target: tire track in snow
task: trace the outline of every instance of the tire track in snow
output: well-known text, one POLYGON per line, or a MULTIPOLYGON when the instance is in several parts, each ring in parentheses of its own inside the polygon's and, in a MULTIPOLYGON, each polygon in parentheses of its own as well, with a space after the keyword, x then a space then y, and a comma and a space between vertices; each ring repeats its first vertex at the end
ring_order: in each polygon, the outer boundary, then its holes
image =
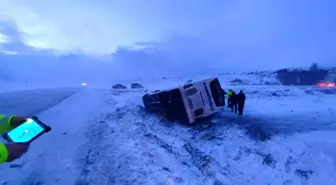
MULTIPOLYGON (((109 176, 109 171, 110 161, 105 159, 108 159, 108 148, 110 147, 108 143, 104 142, 107 134, 111 132, 109 129, 108 123, 106 122, 107 118, 107 113, 101 113, 101 120, 94 123, 88 128, 87 135, 88 140, 86 144, 82 146, 80 150, 78 155, 83 156, 78 162, 81 167, 80 174, 79 178, 75 181, 75 185, 87 185, 92 184, 107 185, 114 184, 114 180, 113 177, 109 176), (82 151, 84 153, 84 157, 83 155, 82 151)), ((117 103, 112 99, 107 99, 106 104, 110 107, 114 106, 117 103)))
POLYGON ((115 105, 110 112, 106 115, 106 119, 108 123, 113 135, 108 138, 107 139, 110 145, 109 148, 109 154, 106 167, 108 167, 109 175, 111 180, 109 184, 123 184, 127 185, 136 184, 136 185, 143 184, 151 184, 152 181, 156 181, 158 179, 151 179, 147 178, 154 172, 150 168, 148 163, 154 162, 147 158, 151 155, 147 149, 146 143, 143 143, 144 139, 142 132, 138 132, 137 125, 135 119, 131 113, 130 104, 124 102, 126 96, 121 96, 119 102, 119 95, 114 93, 118 105, 115 105))
POLYGON ((141 165, 145 159, 139 158, 141 155, 141 151, 134 150, 138 145, 142 138, 140 136, 137 132, 135 134, 129 124, 133 124, 132 120, 128 119, 130 109, 126 106, 117 108, 112 112, 107 115, 110 125, 114 132, 114 135, 111 141, 110 156, 112 160, 115 160, 115 162, 111 163, 109 170, 114 174, 111 174, 114 178, 113 184, 125 184, 129 185, 136 184, 136 185, 143 184, 150 184, 145 181, 148 173, 147 169, 141 169, 141 165))
MULTIPOLYGON (((234 175, 229 173, 229 166, 221 167, 218 161, 217 161, 212 157, 206 154, 190 144, 190 141, 180 138, 185 143, 183 147, 190 157, 190 163, 194 165, 207 179, 211 178, 214 184, 219 185, 223 184, 229 181, 229 175, 234 175)), ((184 154, 177 152, 177 149, 170 145, 163 139, 157 135, 152 132, 155 130, 147 129, 142 129, 144 132, 148 132, 144 135, 158 144, 160 147, 165 149, 169 153, 175 156, 176 159, 183 165, 188 165, 183 158, 184 154)), ((144 118, 148 117, 147 113, 140 108, 138 114, 144 118)), ((161 124, 159 122, 153 124, 161 124)), ((150 125, 149 128, 153 128, 150 125)), ((144 125, 142 126, 147 128, 144 125)))
MULTIPOLYGON (((174 136, 178 136, 172 128, 169 128, 169 124, 165 125, 158 119, 153 116, 141 111, 138 107, 131 105, 125 105, 124 107, 118 108, 111 113, 103 113, 101 120, 88 129, 88 135, 89 141, 80 152, 85 154, 79 162, 81 165, 81 173, 75 185, 102 184, 146 184, 143 180, 148 178, 150 171, 141 168, 142 163, 156 166, 162 164, 145 163, 154 159, 145 155, 144 162, 137 161, 139 156, 133 156, 137 153, 132 153, 132 151, 144 152, 145 147, 141 150, 134 150, 130 149, 130 152, 123 155, 120 163, 112 160, 119 160, 120 154, 125 151, 121 144, 122 139, 118 141, 121 138, 135 141, 135 147, 143 142, 148 143, 148 141, 157 145, 161 148, 165 150, 168 155, 172 155, 181 166, 180 167, 185 168, 188 172, 200 178, 200 184, 214 184, 219 185, 229 181, 233 182, 234 175, 229 174, 228 166, 222 167, 217 160, 189 144, 193 141, 185 138, 177 137, 176 139, 185 144, 181 146, 175 146, 164 139, 164 135, 174 136), (114 137, 117 141, 114 146, 106 142, 105 136, 111 132, 108 123, 109 121, 113 121, 116 132, 114 137), (111 154, 107 154, 108 149, 112 149, 119 150, 122 146, 121 152, 115 152, 110 150, 111 154), (139 165, 140 169, 133 169, 133 165, 139 165), (231 179, 228 175, 232 175, 231 179), (135 121, 140 119, 142 121, 135 121)), ((183 183, 185 180, 177 176, 174 183, 183 183)), ((109 107, 113 107, 116 104, 115 100, 110 100, 109 107)), ((150 150, 147 153, 150 157, 152 154, 150 150)), ((168 169, 169 173, 175 173, 168 169)))
MULTIPOLYGON (((143 164, 148 162, 152 164, 150 161, 155 162, 150 158, 146 158, 151 155, 150 151, 142 148, 142 144, 148 143, 148 139, 144 134, 147 129, 145 125, 140 125, 133 119, 140 116, 132 114, 133 110, 129 105, 126 105, 118 108, 114 107, 114 111, 108 113, 104 116, 103 121, 108 123, 113 132, 112 140, 108 141, 109 138, 102 139, 109 142, 108 148, 109 156, 102 155, 103 160, 100 159, 96 160, 92 160, 92 155, 93 151, 88 149, 87 154, 83 159, 82 172, 80 178, 77 180, 76 185, 84 185, 92 183, 99 184, 150 184, 151 182, 146 181, 152 172, 147 166, 142 166, 143 164), (91 176, 96 175, 95 165, 100 173, 108 176, 109 180, 102 182, 98 179, 91 180, 91 176), (100 161, 104 161, 102 165, 97 165, 100 161), (140 145, 140 149, 136 147, 140 145)), ((100 139, 94 139, 90 136, 92 141, 96 141, 100 139)), ((93 145, 97 145, 91 141, 89 142, 93 145)), ((153 179, 153 181, 161 180, 163 179, 153 179)), ((112 104, 111 108, 116 104, 112 104)), ((101 146, 104 143, 100 143, 101 146)), ((171 178, 166 180, 172 180, 171 178)))
POLYGON ((106 157, 105 149, 108 147, 104 142, 104 136, 106 133, 104 130, 108 127, 105 121, 103 120, 96 123, 97 125, 87 134, 90 141, 86 144, 87 150, 83 158, 80 159, 79 162, 82 166, 79 178, 76 180, 75 185, 88 185, 93 183, 98 184, 104 185, 105 184, 110 184, 111 179, 107 178, 107 180, 105 176, 102 177, 102 175, 103 171, 100 171, 100 166, 102 162, 106 157), (99 183, 96 181, 100 181, 99 183))

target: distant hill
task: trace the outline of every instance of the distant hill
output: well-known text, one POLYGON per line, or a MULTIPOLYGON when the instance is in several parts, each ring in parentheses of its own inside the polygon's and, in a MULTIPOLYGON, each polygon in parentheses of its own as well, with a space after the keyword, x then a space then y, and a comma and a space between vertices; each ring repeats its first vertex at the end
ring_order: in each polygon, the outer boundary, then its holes
MULTIPOLYGON (((248 78, 247 76, 255 76, 256 80, 256 83, 267 85, 271 84, 272 85, 278 84, 285 85, 291 85, 308 86, 315 85, 322 81, 327 81, 336 82, 336 67, 324 68, 320 68, 316 65, 306 69, 302 68, 285 68, 274 71, 262 71, 246 72, 242 74, 246 76, 244 78, 248 78)), ((231 73, 227 74, 228 75, 231 73)))
POLYGON ((307 70, 303 69, 294 69, 284 68, 286 69, 281 69, 276 71, 275 74, 276 74, 276 78, 279 80, 282 85, 302 85, 307 86, 314 85, 322 81, 324 81, 330 78, 331 71, 327 69, 317 68, 307 70))

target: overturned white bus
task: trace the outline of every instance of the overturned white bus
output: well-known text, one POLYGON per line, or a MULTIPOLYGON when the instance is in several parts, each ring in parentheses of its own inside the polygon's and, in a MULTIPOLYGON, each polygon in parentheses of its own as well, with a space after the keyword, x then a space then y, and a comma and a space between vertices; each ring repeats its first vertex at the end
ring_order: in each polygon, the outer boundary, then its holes
POLYGON ((189 123, 193 123, 198 120, 205 118, 223 109, 225 103, 224 96, 224 92, 221 87, 219 80, 216 78, 209 78, 199 81, 190 83, 174 88, 160 91, 156 91, 150 94, 145 94, 142 98, 145 108, 150 112, 163 115, 167 120, 172 121, 179 121, 189 123))

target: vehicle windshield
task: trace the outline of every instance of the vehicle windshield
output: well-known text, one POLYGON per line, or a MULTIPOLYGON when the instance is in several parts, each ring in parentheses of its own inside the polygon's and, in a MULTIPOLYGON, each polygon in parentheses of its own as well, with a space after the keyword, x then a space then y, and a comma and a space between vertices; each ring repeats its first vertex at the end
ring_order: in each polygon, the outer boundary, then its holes
POLYGON ((215 103, 217 107, 223 106, 225 105, 224 98, 224 94, 221 87, 218 79, 216 79, 210 82, 210 87, 213 98, 215 103))

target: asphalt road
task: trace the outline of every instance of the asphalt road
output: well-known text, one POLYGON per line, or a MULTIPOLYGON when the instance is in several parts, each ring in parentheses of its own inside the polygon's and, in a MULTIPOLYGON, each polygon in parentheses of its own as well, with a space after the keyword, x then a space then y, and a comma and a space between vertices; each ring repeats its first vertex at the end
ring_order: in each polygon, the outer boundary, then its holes
POLYGON ((51 89, 35 90, 17 91, 2 93, 0 93, 0 113, 3 114, 28 115, 37 115, 43 111, 57 104, 73 95, 81 89, 75 88, 59 88, 57 89, 51 89))

